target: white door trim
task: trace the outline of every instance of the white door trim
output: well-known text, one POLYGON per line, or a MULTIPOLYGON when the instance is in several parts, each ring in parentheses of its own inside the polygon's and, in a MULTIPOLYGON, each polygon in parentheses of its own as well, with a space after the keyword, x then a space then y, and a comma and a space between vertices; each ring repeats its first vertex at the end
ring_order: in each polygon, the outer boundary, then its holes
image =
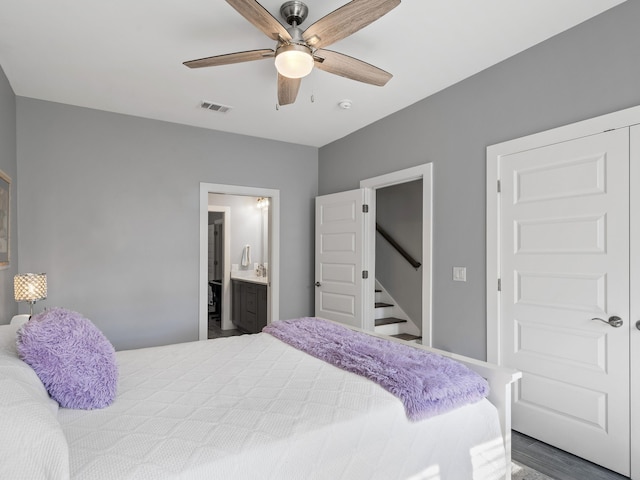
POLYGON ((207 340, 208 320, 207 262, 208 254, 208 213, 209 209, 208 198, 209 193, 263 197, 270 197, 271 222, 269 232, 269 247, 270 251, 269 266, 268 313, 268 321, 271 322, 279 319, 279 243, 280 190, 274 189, 207 183, 201 182, 200 187, 200 251, 199 274, 199 340, 207 340))
MULTIPOLYGON (((429 163, 360 181, 360 187, 374 190, 399 184, 422 179, 423 183, 422 254, 422 345, 432 346, 432 212, 433 208, 432 185, 432 177, 433 165, 429 163)), ((370 221, 369 232, 366 236, 368 244, 367 248, 369 253, 369 270, 370 278, 375 278, 375 240, 376 236, 375 221, 370 221)), ((375 195, 372 195, 370 205, 370 218, 375 219, 375 195)), ((374 319, 374 307, 373 302, 369 302, 370 311, 366 314, 374 319)))
MULTIPOLYGON (((223 243, 224 252, 223 269, 223 284, 221 289, 223 298, 221 312, 221 327, 223 330, 234 329, 231 319, 231 303, 230 274, 231 268, 230 251, 231 209, 227 206, 220 206, 208 205, 208 212, 216 212, 223 213, 224 218, 223 243)), ((207 264, 208 266, 208 257, 207 264)))
POLYGON ((600 133, 607 130, 627 127, 631 125, 640 124, 640 105, 631 108, 545 131, 487 147, 486 168, 486 286, 487 352, 487 361, 500 365, 502 361, 500 350, 501 340, 500 336, 499 295, 497 284, 500 270, 499 213, 499 204, 497 184, 499 177, 500 157, 526 150, 600 133))

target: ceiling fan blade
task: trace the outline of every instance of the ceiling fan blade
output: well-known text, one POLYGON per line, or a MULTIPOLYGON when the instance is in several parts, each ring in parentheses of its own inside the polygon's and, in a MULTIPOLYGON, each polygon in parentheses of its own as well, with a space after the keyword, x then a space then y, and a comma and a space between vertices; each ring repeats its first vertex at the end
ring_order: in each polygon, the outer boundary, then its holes
POLYGON ((183 62, 184 65, 190 68, 198 68, 216 66, 232 64, 264 59, 273 57, 275 55, 275 51, 270 49, 265 49, 261 50, 254 50, 220 55, 183 62))
POLYGON ((393 75, 379 68, 365 62, 343 54, 329 50, 318 50, 314 53, 315 67, 327 72, 365 83, 379 86, 383 86, 391 79, 393 75))
POLYGON ((400 4, 402 0, 353 0, 322 18, 310 26, 303 34, 304 41, 314 48, 322 48, 343 39, 370 24, 381 17, 400 4))
POLYGON ((233 8, 256 27, 269 37, 276 41, 281 38, 287 41, 291 41, 291 36, 283 25, 274 17, 261 5, 256 0, 226 0, 233 8))
POLYGON ((292 79, 278 74, 278 102, 280 106, 291 104, 295 102, 301 82, 301 78, 292 79))

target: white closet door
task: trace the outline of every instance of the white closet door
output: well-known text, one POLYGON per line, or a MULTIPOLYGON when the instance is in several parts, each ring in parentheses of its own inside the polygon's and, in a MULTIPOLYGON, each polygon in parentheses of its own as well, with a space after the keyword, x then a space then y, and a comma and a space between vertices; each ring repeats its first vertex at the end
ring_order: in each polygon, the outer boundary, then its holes
POLYGON ((631 478, 640 479, 640 346, 640 325, 635 323, 640 321, 640 126, 635 125, 630 130, 630 178, 631 214, 630 218, 631 236, 631 260, 630 264, 631 276, 630 292, 631 308, 630 322, 631 372, 630 378, 632 403, 631 408, 631 478))
POLYGON ((501 196, 500 201, 501 285, 500 309, 503 364, 523 370, 523 378, 516 387, 512 428, 629 476, 629 336, 630 330, 629 299, 629 129, 621 129, 592 136, 503 156, 500 161, 501 196), (623 324, 617 328, 606 322, 613 317, 620 317, 623 324))

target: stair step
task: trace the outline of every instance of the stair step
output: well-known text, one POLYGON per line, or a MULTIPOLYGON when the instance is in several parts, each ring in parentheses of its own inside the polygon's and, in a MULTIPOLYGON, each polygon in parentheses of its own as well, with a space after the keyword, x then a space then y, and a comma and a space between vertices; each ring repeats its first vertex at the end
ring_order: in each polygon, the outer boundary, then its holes
POLYGON ((375 302, 375 308, 379 308, 390 307, 394 305, 392 304, 391 304, 383 302, 375 302))
POLYGON ((396 324, 403 323, 407 323, 407 320, 395 318, 393 317, 386 317, 388 318, 375 319, 375 325, 376 327, 386 325, 396 324))
POLYGON ((406 333, 400 333, 402 334, 391 335, 391 336, 402 340, 409 341, 419 340, 423 338, 422 337, 406 333))

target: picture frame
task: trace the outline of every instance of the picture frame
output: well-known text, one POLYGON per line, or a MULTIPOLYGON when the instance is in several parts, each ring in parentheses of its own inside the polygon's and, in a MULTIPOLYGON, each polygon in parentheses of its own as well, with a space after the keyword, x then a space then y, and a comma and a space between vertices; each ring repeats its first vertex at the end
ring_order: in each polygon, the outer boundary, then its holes
POLYGON ((11 196, 11 179, 7 174, 0 170, 0 268, 6 268, 10 262, 10 232, 11 196))

